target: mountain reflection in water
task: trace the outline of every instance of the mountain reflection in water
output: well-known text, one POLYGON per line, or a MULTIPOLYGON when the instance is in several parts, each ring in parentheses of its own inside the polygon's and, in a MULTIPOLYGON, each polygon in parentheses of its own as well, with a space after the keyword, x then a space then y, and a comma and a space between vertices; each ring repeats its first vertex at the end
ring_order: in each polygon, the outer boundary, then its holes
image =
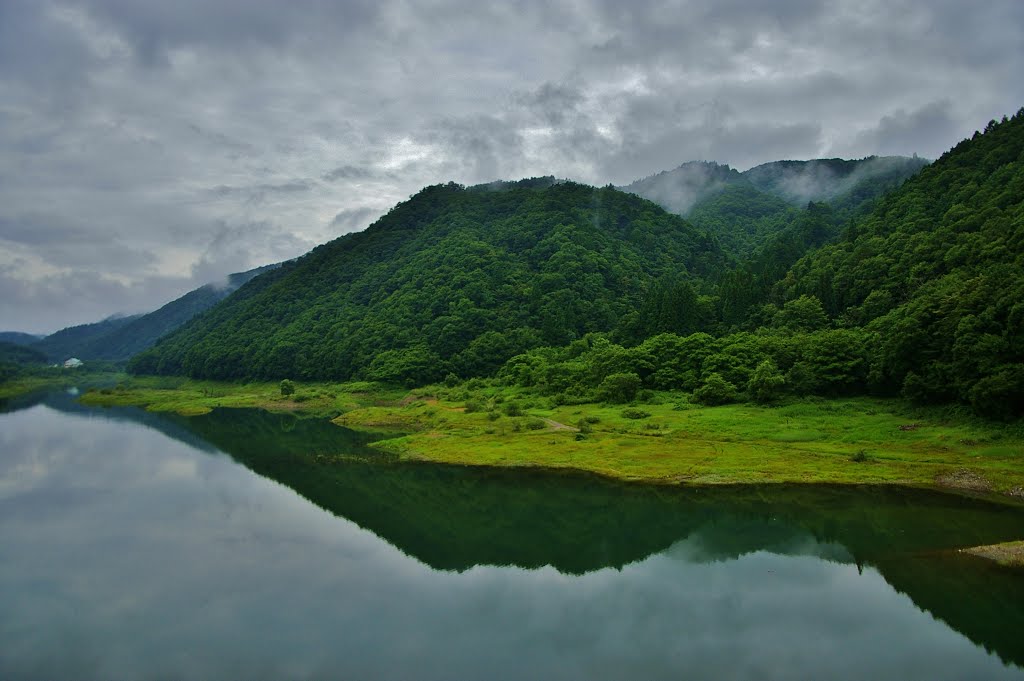
MULTIPOLYGON (((1024 517, 1020 509, 933 492, 874 487, 770 486, 683 488, 622 484, 582 475, 398 463, 367 445, 375 438, 316 420, 252 410, 222 410, 196 417, 83 407, 69 394, 51 394, 7 404, 0 443, 11 456, 0 461, 0 537, 9 555, 0 573, 0 595, 19 608, 0 616, 0 665, 3 678, 44 678, 49 675, 97 678, 132 670, 112 664, 102 624, 120 634, 133 617, 144 631, 157 610, 185 597, 216 647, 187 662, 152 651, 160 642, 144 635, 127 645, 139 660, 163 661, 147 675, 319 678, 325 668, 361 675, 438 678, 550 676, 595 678, 670 677, 681 672, 730 678, 807 674, 827 677, 984 676, 1020 677, 1024 658, 1024 579, 951 549, 1022 538, 1024 517), (238 473, 219 452, 330 513, 315 513, 299 499, 238 473), (316 647, 327 631, 347 641, 338 660, 316 647), (178 553, 178 573, 168 574, 152 555, 168 548, 178 553), (115 595, 91 587, 117 575, 126 591, 115 595), (209 495, 233 498, 240 486, 247 490, 227 514, 209 495), (919 611, 925 611, 1002 662, 963 642, 919 611), (387 641, 389 663, 369 654, 387 641), (346 519, 371 535, 330 522, 333 516, 346 519), (263 642, 254 659, 230 658, 263 642), (429 658, 442 665, 434 670, 408 662, 429 658), (293 605, 301 605, 301 625, 286 615, 293 605), (162 589, 144 588, 147 569, 162 589), (899 593, 907 595, 917 608, 901 606, 899 593), (593 656, 589 663, 573 659, 571 652, 593 656), (110 515, 81 513, 98 505, 110 515), (77 607, 93 629, 70 614, 77 607), (70 640, 60 651, 41 649, 70 640)), ((153 635, 203 646, 163 622, 153 635)))

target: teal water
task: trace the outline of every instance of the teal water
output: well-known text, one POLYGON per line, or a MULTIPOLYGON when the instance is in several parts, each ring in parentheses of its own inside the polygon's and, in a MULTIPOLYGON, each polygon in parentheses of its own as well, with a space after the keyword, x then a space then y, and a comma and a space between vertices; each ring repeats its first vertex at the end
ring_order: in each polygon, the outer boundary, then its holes
POLYGON ((692 490, 617 484, 585 476, 399 464, 367 447, 372 438, 319 421, 248 410, 226 410, 191 419, 128 409, 87 409, 63 393, 10 402, 0 421, 0 679, 766 679, 1024 679, 1024 577, 954 551, 960 547, 1024 537, 1024 513, 1018 509, 941 494, 880 488, 746 487, 692 490))

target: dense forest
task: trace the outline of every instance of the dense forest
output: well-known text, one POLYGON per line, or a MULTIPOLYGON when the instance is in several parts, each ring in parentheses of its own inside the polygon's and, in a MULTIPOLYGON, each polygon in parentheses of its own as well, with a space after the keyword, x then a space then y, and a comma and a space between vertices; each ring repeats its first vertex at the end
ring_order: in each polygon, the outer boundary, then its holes
POLYGON ((968 402, 982 415, 1017 418, 1024 408, 1024 250, 1024 110, 959 144, 930 166, 914 158, 854 182, 854 165, 829 171, 847 183, 827 200, 796 206, 778 193, 794 185, 792 163, 774 164, 742 182, 728 182, 734 171, 715 166, 720 189, 701 198, 694 211, 699 222, 717 221, 715 230, 704 229, 633 195, 545 179, 468 188, 450 184, 426 188, 363 232, 338 239, 253 282, 133 360, 132 371, 216 378, 364 378, 413 384, 491 375, 545 392, 562 401, 628 400, 648 388, 692 391, 694 399, 711 405, 741 398, 769 402, 783 395, 901 394, 919 401, 968 402), (879 199, 881 192, 903 178, 914 163, 921 172, 879 199))
POLYGON ((610 332, 642 305, 652 281, 677 278, 695 297, 702 281, 710 281, 729 262, 715 242, 682 219, 641 198, 617 191, 542 178, 466 189, 453 184, 428 187, 394 209, 365 231, 339 238, 272 273, 258 278, 220 305, 135 358, 132 370, 218 378, 282 377, 346 379, 354 376, 420 382, 438 379, 451 371, 467 376, 493 374, 508 358, 539 345, 562 345, 592 332, 610 332))

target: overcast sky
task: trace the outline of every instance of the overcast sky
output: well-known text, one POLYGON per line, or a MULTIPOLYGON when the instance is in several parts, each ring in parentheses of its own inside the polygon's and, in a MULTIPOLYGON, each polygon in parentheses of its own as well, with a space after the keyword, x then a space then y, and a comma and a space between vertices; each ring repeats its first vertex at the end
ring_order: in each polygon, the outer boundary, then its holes
POLYGON ((0 330, 47 332, 121 312, 148 311, 203 283, 255 266, 296 256, 337 235, 359 229, 424 185, 452 180, 463 183, 549 174, 597 184, 623 183, 693 160, 717 160, 741 169, 772 160, 916 153, 932 158, 995 118, 1024 106, 1024 2, 748 0, 556 2, 328 2, 324 0, 96 0, 84 2, 0 0, 0 330))

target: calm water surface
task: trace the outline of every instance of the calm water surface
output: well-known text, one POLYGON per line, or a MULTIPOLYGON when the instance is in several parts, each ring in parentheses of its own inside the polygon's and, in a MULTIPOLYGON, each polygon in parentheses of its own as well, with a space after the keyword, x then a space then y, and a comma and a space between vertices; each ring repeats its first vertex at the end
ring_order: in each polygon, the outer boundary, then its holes
POLYGON ((1024 578, 949 549, 1024 537, 1024 516, 1017 510, 930 493, 820 487, 681 490, 619 485, 583 477, 396 464, 365 447, 370 438, 321 422, 240 409, 191 418, 149 414, 135 409, 93 410, 81 407, 67 394, 10 402, 0 421, 0 679, 766 679, 1024 679, 1024 578))

